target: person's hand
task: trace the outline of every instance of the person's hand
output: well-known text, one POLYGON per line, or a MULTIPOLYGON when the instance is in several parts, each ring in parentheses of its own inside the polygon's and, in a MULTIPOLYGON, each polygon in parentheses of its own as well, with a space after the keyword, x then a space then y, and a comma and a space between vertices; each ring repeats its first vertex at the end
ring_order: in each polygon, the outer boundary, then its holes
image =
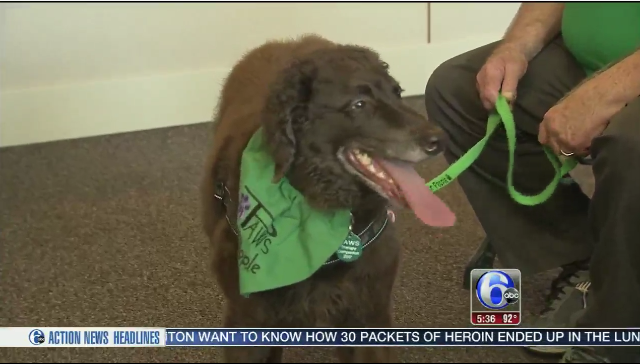
POLYGON ((549 146, 558 155, 571 155, 584 156, 589 154, 589 149, 593 139, 601 134, 607 126, 610 118, 615 111, 605 103, 598 90, 598 82, 589 82, 580 86, 563 99, 546 113, 539 127, 539 133, 538 140, 541 144, 549 146))
POLYGON ((502 92, 503 96, 511 103, 515 100, 517 84, 527 70, 528 65, 528 61, 525 55, 515 47, 507 44, 498 47, 486 61, 476 77, 478 89, 483 106, 488 110, 493 110, 499 93, 502 92))

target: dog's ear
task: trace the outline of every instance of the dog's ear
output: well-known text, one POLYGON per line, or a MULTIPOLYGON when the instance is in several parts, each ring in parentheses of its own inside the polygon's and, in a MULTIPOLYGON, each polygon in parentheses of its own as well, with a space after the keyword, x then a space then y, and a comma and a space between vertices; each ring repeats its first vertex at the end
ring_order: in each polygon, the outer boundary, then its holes
POLYGON ((317 74, 317 67, 311 60, 294 62, 282 72, 272 86, 263 112, 263 125, 268 146, 275 163, 273 182, 277 182, 286 174, 293 163, 297 146, 296 133, 308 118, 308 103, 312 96, 313 83, 317 74))

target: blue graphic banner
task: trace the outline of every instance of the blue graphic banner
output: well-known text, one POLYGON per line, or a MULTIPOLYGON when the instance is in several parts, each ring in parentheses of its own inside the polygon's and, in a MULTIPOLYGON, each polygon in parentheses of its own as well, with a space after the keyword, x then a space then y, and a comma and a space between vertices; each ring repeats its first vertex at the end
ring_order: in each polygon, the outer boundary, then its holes
POLYGON ((238 329, 234 330, 224 329, 166 329, 166 346, 600 346, 640 346, 640 329, 584 330, 540 329, 520 329, 502 328, 498 329, 480 328, 471 329, 238 329))
POLYGON ((427 328, 363 329, 270 329, 248 328, 229 329, 211 328, 110 327, 1 327, 0 332, 0 347, 140 347, 231 346, 322 346, 330 347, 341 346, 425 346, 435 347, 456 346, 466 347, 525 346, 640 346, 640 329, 543 329, 501 328, 469 328, 451 329, 427 328))

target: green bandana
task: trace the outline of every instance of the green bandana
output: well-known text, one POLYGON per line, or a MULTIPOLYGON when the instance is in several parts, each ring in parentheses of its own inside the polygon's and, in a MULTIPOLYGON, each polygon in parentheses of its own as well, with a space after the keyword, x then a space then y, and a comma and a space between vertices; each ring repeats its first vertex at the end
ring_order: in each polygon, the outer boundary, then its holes
POLYGON ((237 228, 240 239, 239 262, 239 273, 240 291, 242 295, 283 287, 305 280, 315 272, 335 253, 344 261, 353 261, 361 255, 362 245, 356 234, 350 232, 351 216, 349 209, 330 212, 320 211, 311 208, 300 193, 290 185, 286 177, 277 183, 271 182, 274 174, 274 164, 270 156, 266 151, 262 129, 259 129, 252 137, 242 155, 239 198, 237 217, 237 228))

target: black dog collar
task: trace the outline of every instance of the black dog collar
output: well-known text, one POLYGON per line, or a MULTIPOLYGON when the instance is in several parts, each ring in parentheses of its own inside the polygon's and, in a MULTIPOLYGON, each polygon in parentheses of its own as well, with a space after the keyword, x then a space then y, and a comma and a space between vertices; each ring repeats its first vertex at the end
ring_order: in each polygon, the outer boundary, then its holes
MULTIPOLYGON (((388 210, 381 214, 372 220, 361 232, 357 234, 361 242, 363 250, 372 243, 381 235, 391 219, 391 223, 395 220, 395 216, 391 210, 388 210)), ((324 265, 330 265, 342 261, 335 252, 327 261, 324 265)))

